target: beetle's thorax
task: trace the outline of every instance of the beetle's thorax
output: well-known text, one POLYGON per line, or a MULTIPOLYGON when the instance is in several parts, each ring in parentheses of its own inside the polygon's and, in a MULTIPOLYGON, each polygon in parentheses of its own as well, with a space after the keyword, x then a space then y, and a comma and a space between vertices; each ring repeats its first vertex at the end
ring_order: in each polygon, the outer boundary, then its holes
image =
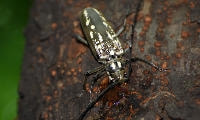
POLYGON ((122 61, 120 61, 122 60, 118 58, 116 59, 115 59, 108 61, 108 64, 107 73, 109 77, 109 80, 113 81, 118 80, 123 80, 124 78, 125 71, 124 70, 124 65, 122 61))

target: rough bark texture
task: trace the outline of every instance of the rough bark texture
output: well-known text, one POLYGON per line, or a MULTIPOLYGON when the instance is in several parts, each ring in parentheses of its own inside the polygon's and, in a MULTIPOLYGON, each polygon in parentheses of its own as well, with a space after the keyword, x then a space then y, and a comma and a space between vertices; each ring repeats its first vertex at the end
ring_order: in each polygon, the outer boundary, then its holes
MULTIPOLYGON (((144 0, 139 15, 135 31, 135 35, 133 49, 133 55, 156 63, 164 68, 170 68, 170 70, 165 72, 159 72, 145 64, 137 62, 132 65, 133 70, 129 82, 117 87, 108 93, 85 117, 88 120, 96 119, 119 120, 140 119, 149 120, 198 120, 200 116, 200 25, 198 21, 200 20, 200 0, 144 0)), ((82 92, 82 87, 85 72, 99 65, 95 60, 90 51, 87 47, 76 41, 74 34, 82 34, 79 22, 79 12, 84 8, 90 6, 94 7, 100 10, 116 29, 122 24, 127 12, 134 12, 127 20, 127 29, 120 37, 121 41, 124 42, 130 39, 132 20, 135 14, 135 9, 139 0, 93 0, 89 1, 57 0, 35 0, 31 13, 30 20, 25 33, 26 37, 26 46, 21 80, 19 90, 19 120, 75 120, 86 107, 90 100, 90 94, 87 92, 82 92)), ((100 78, 101 83, 96 85, 94 91, 91 95, 93 100, 101 89, 105 87, 104 83, 107 83, 107 77, 100 78)))

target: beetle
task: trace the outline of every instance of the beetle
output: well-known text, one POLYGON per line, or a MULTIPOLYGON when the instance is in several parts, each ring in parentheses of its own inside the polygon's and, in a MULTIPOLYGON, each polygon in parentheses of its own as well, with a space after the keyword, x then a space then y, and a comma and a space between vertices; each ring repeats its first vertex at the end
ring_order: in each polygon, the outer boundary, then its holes
MULTIPOLYGON (((102 65, 100 66, 87 72, 86 75, 87 76, 94 74, 96 74, 96 76, 100 76, 105 73, 108 75, 109 79, 109 83, 108 87, 103 90, 97 97, 96 99, 89 103, 87 107, 80 115, 78 119, 78 120, 82 120, 87 113, 96 103, 100 99, 112 88, 125 82, 128 80, 129 75, 126 74, 125 69, 127 64, 132 62, 139 61, 143 62, 151 66, 152 66, 158 70, 162 71, 165 70, 145 60, 136 57, 128 59, 123 58, 123 57, 127 50, 123 49, 123 48, 118 36, 124 29, 126 20, 124 21, 124 25, 120 28, 118 32, 115 33, 113 29, 109 23, 105 18, 101 12, 94 8, 90 7, 86 8, 81 11, 80 20, 83 32, 86 38, 86 40, 77 35, 77 39, 88 46, 96 60, 102 65)), ((86 82, 85 80, 84 85, 86 82)))

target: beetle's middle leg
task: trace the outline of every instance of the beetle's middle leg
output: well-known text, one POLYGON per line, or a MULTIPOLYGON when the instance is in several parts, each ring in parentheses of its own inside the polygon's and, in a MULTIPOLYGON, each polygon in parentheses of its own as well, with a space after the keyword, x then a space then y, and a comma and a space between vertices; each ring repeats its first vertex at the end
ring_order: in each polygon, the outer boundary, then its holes
POLYGON ((116 32, 115 37, 117 37, 125 30, 126 26, 126 21, 127 17, 128 17, 133 13, 129 11, 131 10, 128 10, 123 22, 123 23, 119 30, 116 32))
MULTIPOLYGON (((126 26, 126 19, 125 17, 123 24, 120 28, 116 33, 114 37, 117 37, 125 30, 126 26)), ((126 17, 127 17, 127 16, 126 15, 126 17)))

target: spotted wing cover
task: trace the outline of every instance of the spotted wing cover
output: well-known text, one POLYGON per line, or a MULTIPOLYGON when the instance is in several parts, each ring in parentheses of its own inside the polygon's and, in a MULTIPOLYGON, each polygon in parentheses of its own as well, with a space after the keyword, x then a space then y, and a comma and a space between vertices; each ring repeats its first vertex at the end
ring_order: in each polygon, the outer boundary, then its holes
POLYGON ((104 17, 99 11, 94 8, 85 8, 81 13, 81 23, 83 30, 93 54, 97 59, 98 61, 105 60, 109 60, 111 57, 111 55, 120 56, 123 52, 123 50, 120 42, 111 26, 109 24, 104 17))

